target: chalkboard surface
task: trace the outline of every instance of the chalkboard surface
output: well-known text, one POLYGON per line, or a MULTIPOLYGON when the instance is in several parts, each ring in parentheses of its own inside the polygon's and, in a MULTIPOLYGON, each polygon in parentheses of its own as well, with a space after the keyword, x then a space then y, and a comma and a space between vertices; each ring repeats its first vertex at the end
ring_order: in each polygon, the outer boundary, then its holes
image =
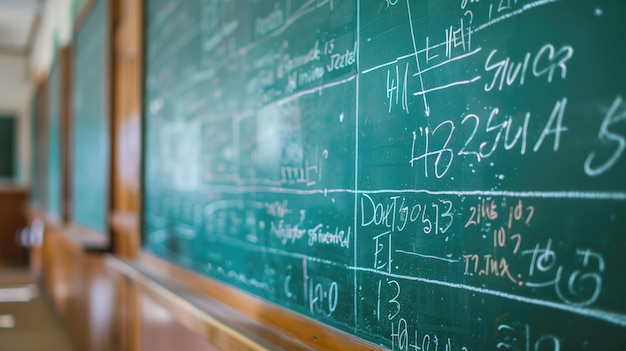
POLYGON ((47 155, 48 164, 47 191, 47 214, 53 218, 57 219, 61 218, 62 203, 61 190, 61 154, 60 131, 60 123, 61 119, 60 114, 61 85, 59 69, 59 63, 58 61, 53 64, 49 74, 48 85, 49 97, 48 101, 49 113, 48 140, 47 155))
POLYGON ((42 87, 38 86, 30 100, 31 116, 31 127, 30 133, 31 141, 30 145, 31 149, 30 157, 31 155, 30 170, 31 175, 30 184, 29 201, 34 206, 38 206, 40 201, 39 190, 39 154, 39 119, 38 102, 42 87))
POLYGON ((71 193, 73 222, 100 233, 106 233, 107 224, 109 160, 109 122, 107 114, 107 76, 108 72, 107 61, 107 15, 106 0, 97 0, 90 9, 76 33, 73 52, 72 117, 73 123, 72 138, 71 193))
POLYGON ((16 115, 0 114, 0 180, 7 180, 12 181, 15 177, 15 163, 16 141, 15 135, 16 129, 16 115))
POLYGON ((395 350, 569 350, 626 349, 626 76, 626 50, 618 39, 626 30, 626 6, 617 1, 498 0, 228 1, 146 1, 144 229, 146 249, 173 262, 245 290, 270 301, 371 342, 395 350))

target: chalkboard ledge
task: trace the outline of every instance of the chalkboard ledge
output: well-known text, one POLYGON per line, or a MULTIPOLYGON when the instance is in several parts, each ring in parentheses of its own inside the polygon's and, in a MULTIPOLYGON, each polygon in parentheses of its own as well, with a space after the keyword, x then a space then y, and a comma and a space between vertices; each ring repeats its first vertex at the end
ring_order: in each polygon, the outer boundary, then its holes
POLYGON ((295 341, 281 336, 264 326, 250 320, 235 310, 201 294, 179 282, 144 266, 140 263, 122 260, 114 256, 107 256, 106 261, 108 267, 130 279, 139 292, 155 301, 167 309, 186 327, 199 334, 220 349, 278 350, 309 350, 309 348, 295 341))
POLYGON ((84 227, 74 222, 70 222, 67 227, 66 232, 71 239, 86 251, 95 252, 110 252, 111 244, 108 234, 104 233, 100 233, 84 227))
POLYGON ((112 257, 107 257, 107 264, 114 270, 127 277, 137 285, 141 291, 170 310, 183 325, 204 337, 220 349, 288 350, 335 349, 379 350, 377 346, 361 340, 336 329, 324 325, 247 293, 191 271, 179 267, 147 253, 141 253, 137 259, 130 261, 112 257))
POLYGON ((113 211, 109 217, 109 224, 114 232, 129 232, 139 236, 140 226, 139 216, 135 212, 129 211, 113 211))

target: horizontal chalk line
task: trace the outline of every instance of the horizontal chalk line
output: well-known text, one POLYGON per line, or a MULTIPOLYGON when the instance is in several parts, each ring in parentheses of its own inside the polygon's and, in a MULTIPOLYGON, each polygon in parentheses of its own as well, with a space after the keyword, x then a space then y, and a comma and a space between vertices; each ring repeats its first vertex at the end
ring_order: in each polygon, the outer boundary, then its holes
POLYGON ((545 199, 571 199, 594 200, 609 200, 626 201, 626 192, 594 191, 522 191, 496 190, 456 190, 436 191, 424 189, 388 189, 366 190, 343 189, 339 188, 335 189, 292 189, 274 186, 244 185, 218 185, 212 186, 206 185, 195 187, 175 188, 163 189, 171 191, 190 192, 204 191, 209 193, 216 192, 234 193, 238 194, 259 192, 270 193, 296 195, 324 195, 340 193, 375 194, 395 193, 396 194, 422 194, 442 196, 473 196, 496 197, 528 198, 545 199))
POLYGON ((387 277, 407 280, 442 286, 484 294, 535 305, 552 308, 572 313, 605 321, 619 326, 626 327, 626 315, 617 313, 594 309, 587 308, 531 298, 489 289, 463 284, 436 280, 412 276, 408 276, 380 271, 375 269, 358 267, 348 267, 349 269, 364 272, 380 274, 387 277))

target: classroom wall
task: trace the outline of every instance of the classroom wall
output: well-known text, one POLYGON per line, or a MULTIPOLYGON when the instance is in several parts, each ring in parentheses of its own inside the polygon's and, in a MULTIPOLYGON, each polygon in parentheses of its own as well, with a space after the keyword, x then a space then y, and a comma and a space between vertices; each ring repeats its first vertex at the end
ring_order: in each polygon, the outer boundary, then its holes
MULTIPOLYGON (((58 48, 66 46, 71 41, 72 31, 71 8, 72 0, 50 0, 43 2, 44 6, 42 10, 39 25, 34 27, 35 31, 32 44, 25 57, 13 56, 7 58, 0 56, 0 69, 12 72, 20 76, 20 90, 16 89, 16 80, 7 81, 6 86, 12 87, 9 95, 2 93, 0 103, 5 100, 15 104, 20 112, 19 135, 19 155, 18 178, 20 183, 29 184, 32 178, 31 169, 31 132, 32 118, 30 109, 38 85, 48 74, 58 48), (19 94, 19 99, 14 97, 19 94)), ((0 76, 4 80, 5 72, 0 72, 0 76)))
POLYGON ((52 64, 57 47, 62 47, 66 45, 70 42, 72 34, 71 7, 71 0, 47 0, 45 4, 42 14, 41 22, 34 39, 32 48, 28 59, 30 76, 34 79, 39 76, 43 76, 47 75, 49 68, 52 64))
POLYGON ((57 47, 64 47, 70 42, 72 34, 71 16, 72 12, 72 0, 47 0, 44 4, 40 25, 36 29, 32 46, 27 55, 0 54, 0 113, 15 114, 18 119, 17 128, 17 172, 15 180, 18 184, 29 185, 31 178, 31 118, 30 113, 32 97, 34 96, 37 83, 46 76, 53 61, 57 47))

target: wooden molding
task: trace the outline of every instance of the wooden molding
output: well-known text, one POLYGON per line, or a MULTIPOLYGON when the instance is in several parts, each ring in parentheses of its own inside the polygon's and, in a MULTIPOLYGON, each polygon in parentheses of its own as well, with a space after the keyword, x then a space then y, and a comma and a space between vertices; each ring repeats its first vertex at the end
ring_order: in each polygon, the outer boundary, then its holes
POLYGON ((138 214, 132 211, 113 211, 109 219, 109 224, 112 230, 128 232, 131 232, 138 235, 139 233, 140 220, 138 214))
POLYGON ((237 311, 210 298, 205 297, 199 292, 182 285, 172 279, 143 270, 138 266, 129 264, 111 256, 107 260, 107 265, 117 272, 129 278, 140 292, 146 295, 170 312, 181 324, 204 337, 210 343, 221 349, 262 350, 311 350, 294 339, 286 338, 256 321, 250 320, 237 311))
POLYGON ((80 225, 74 222, 70 222, 65 229, 66 234, 76 243, 82 247, 87 251, 106 252, 110 250, 111 243, 108 234, 100 233, 80 225))
POLYGON ((135 258, 140 251, 140 225, 141 181, 140 177, 141 157, 140 153, 141 137, 141 116, 140 112, 142 104, 141 92, 142 84, 141 36, 142 22, 142 0, 115 0, 111 9, 113 19, 112 46, 113 53, 111 66, 112 74, 111 107, 112 105, 111 144, 111 213, 109 221, 115 240, 114 253, 126 258, 135 258))
POLYGON ((60 49, 58 53, 60 67, 61 89, 60 116, 61 130, 60 128, 61 152, 61 170, 62 176, 61 193, 62 203, 61 216, 64 223, 68 222, 71 217, 70 207, 71 191, 71 171, 70 164, 71 156, 70 141, 71 137, 72 105, 72 46, 69 45, 60 49))
POLYGON ((22 193, 22 192, 26 193, 30 190, 25 185, 19 184, 10 183, 6 183, 4 184, 0 184, 0 193, 22 193))
POLYGON ((31 181, 38 183, 37 189, 38 193, 38 200, 40 208, 47 208, 48 202, 48 184, 47 180, 49 176, 48 167, 49 167, 47 153, 49 145, 49 135, 50 119, 48 107, 49 105, 49 81, 47 75, 46 78, 37 89, 36 102, 36 110, 37 114, 33 117, 37 119, 37 132, 36 150, 33 150, 38 154, 37 161, 37 178, 31 181))
MULTIPOLYGON (((221 282, 177 266, 147 253, 142 253, 137 260, 130 264, 138 272, 145 276, 156 277, 165 284, 178 287, 172 291, 191 291, 202 300, 216 301, 238 312, 253 322, 266 327, 263 332, 259 330, 255 331, 259 336, 277 344, 283 339, 295 340, 309 348, 320 350, 354 349, 363 350, 376 350, 380 348, 375 345, 301 315, 221 282)), ((177 317, 184 321, 192 317, 187 311, 177 311, 177 317)), ((201 324, 196 331, 212 326, 201 324)), ((177 299, 182 297, 176 293, 177 299)), ((174 302, 161 302, 167 304, 174 302)), ((165 295, 160 298, 165 299, 165 295)))
POLYGON ((139 252, 140 242, 140 225, 138 213, 127 211, 113 211, 109 218, 109 223, 114 240, 113 251, 117 256, 126 259, 132 259, 136 258, 139 252))

